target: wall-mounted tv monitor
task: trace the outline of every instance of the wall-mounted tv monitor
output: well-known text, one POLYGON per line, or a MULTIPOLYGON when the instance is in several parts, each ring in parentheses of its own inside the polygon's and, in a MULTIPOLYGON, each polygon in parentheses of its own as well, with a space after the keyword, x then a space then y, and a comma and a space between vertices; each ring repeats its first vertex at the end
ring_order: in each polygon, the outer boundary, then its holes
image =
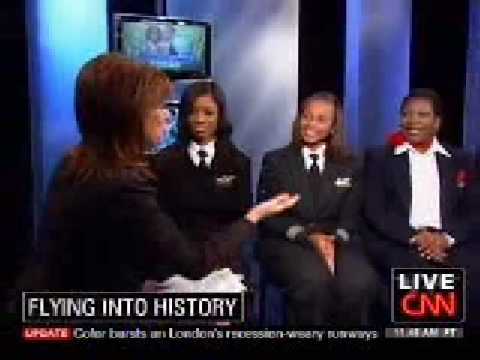
POLYGON ((138 62, 150 64, 160 69, 166 73, 173 79, 203 79, 211 77, 211 57, 212 25, 207 22, 185 19, 129 14, 114 14, 113 24, 114 28, 111 49, 125 55, 138 62))

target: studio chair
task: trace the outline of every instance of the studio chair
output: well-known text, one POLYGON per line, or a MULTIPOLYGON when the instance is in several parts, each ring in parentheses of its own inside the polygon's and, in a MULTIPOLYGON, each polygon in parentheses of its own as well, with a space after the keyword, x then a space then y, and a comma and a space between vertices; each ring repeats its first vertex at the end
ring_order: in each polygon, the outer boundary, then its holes
POLYGON ((275 284, 268 271, 263 265, 259 259, 258 244, 260 240, 257 238, 249 242, 246 257, 248 259, 249 269, 248 278, 250 282, 250 286, 254 289, 253 300, 253 310, 255 323, 261 326, 281 326, 286 325, 286 317, 285 290, 279 286, 275 284))

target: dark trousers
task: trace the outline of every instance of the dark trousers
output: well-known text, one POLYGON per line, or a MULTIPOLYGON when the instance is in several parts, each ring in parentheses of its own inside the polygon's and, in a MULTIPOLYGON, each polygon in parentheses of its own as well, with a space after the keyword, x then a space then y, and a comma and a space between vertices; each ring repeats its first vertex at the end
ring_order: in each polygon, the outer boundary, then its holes
POLYGON ((351 244, 338 246, 336 252, 336 271, 334 277, 329 271, 322 257, 318 255, 310 244, 303 244, 293 243, 283 239, 262 239, 259 244, 260 258, 271 277, 278 285, 284 288, 287 299, 287 318, 289 325, 338 325, 342 326, 357 325, 367 325, 369 321, 369 310, 378 289, 375 274, 362 255, 360 249, 351 244))

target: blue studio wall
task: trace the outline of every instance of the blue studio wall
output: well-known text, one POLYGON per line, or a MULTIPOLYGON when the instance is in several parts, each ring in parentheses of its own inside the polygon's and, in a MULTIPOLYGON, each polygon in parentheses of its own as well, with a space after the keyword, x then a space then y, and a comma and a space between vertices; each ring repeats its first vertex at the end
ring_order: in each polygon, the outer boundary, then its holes
POLYGON ((347 7, 345 77, 345 106, 348 140, 358 152, 368 146, 384 144, 387 136, 398 128, 399 120, 398 110, 402 97, 407 94, 409 87, 410 65, 411 10, 411 0, 347 0, 347 7))
POLYGON ((106 0, 78 0, 74 1, 56 0, 29 0, 27 4, 26 12, 29 53, 29 80, 32 120, 32 159, 34 166, 34 199, 36 219, 38 217, 50 176, 61 157, 79 141, 79 135, 76 127, 73 106, 74 82, 79 69, 87 60, 98 54, 106 51, 108 35, 107 29, 106 0))

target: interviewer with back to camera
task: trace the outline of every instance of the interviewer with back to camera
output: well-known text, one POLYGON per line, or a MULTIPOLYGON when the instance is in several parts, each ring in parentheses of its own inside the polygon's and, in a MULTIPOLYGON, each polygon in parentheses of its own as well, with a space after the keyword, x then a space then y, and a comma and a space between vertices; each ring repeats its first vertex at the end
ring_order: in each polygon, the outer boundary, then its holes
MULTIPOLYGON (((52 290, 128 291, 139 290, 145 279, 160 280, 177 273, 195 278, 200 256, 188 244, 171 219, 162 212, 157 201, 156 179, 145 158, 145 152, 152 143, 162 140, 167 112, 163 107, 172 87, 166 75, 151 66, 135 64, 117 53, 97 56, 82 68, 77 78, 75 100, 76 119, 82 140, 64 159, 54 177, 48 196, 40 243, 41 263, 37 288, 52 290)), ((266 217, 290 207, 298 200, 297 196, 282 194, 247 211, 244 217, 216 237, 220 248, 224 236, 239 242, 250 237, 255 223, 266 217)))

